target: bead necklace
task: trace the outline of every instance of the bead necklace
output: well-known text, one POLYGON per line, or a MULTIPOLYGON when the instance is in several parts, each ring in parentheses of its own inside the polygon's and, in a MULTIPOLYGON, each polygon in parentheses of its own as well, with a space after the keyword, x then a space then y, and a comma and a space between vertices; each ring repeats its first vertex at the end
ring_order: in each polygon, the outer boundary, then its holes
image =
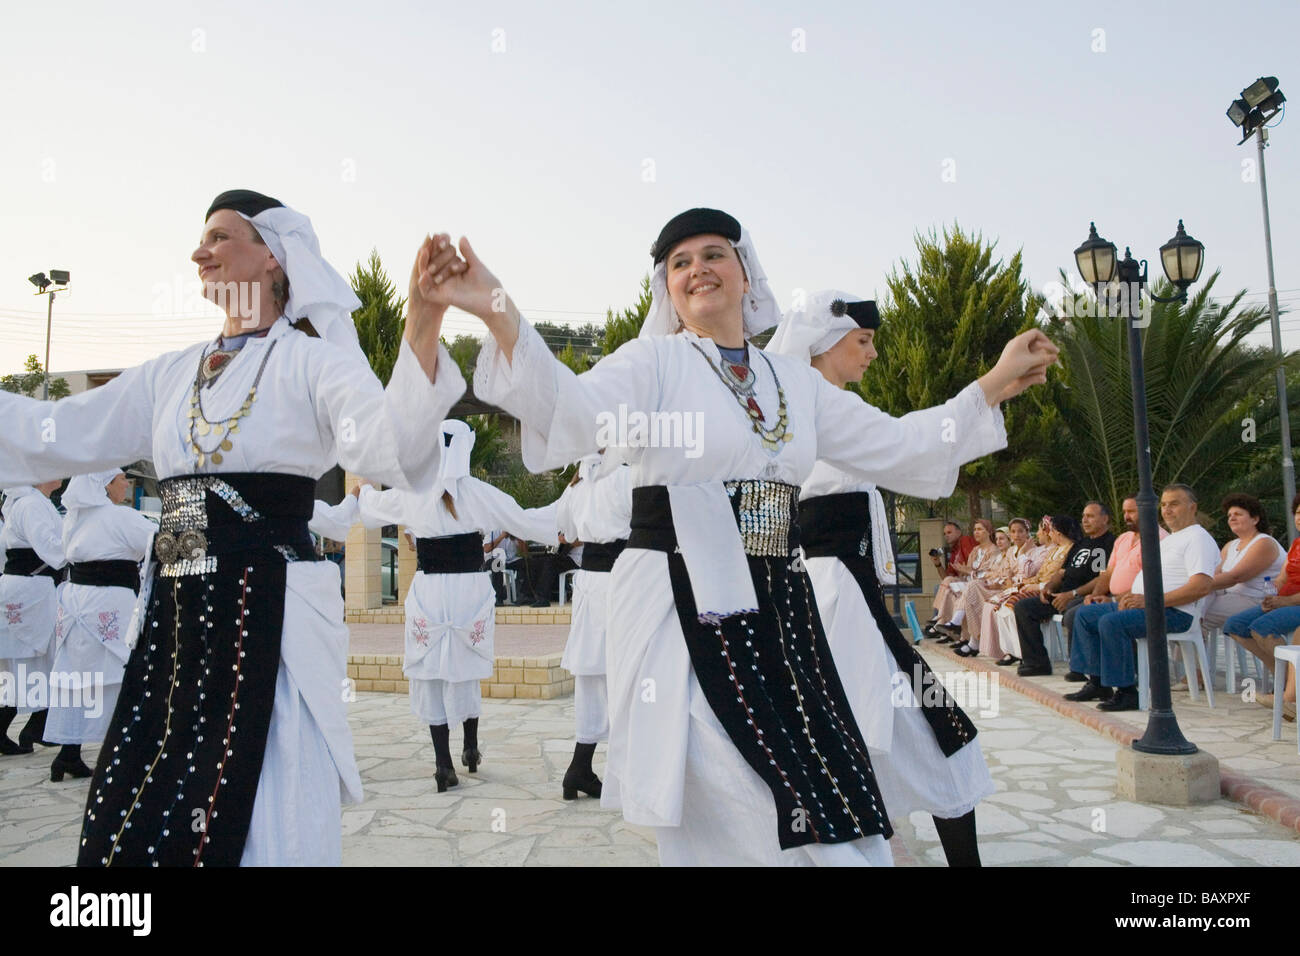
POLYGON ((207 355, 202 358, 194 382, 188 413, 190 446, 197 458, 197 465, 201 468, 207 459, 216 466, 223 462, 223 452, 229 452, 234 445, 228 436, 238 432, 239 422, 249 411, 256 398, 257 389, 271 354, 279 340, 274 340, 267 348, 250 391, 239 408, 233 415, 215 422, 209 420, 203 410, 201 402, 201 388, 213 379, 204 377, 207 355), (218 444, 209 449, 202 448, 197 438, 211 434, 219 439, 218 444))
POLYGON ((753 396, 755 381, 751 369, 744 365, 736 366, 731 363, 723 363, 734 375, 730 379, 725 371, 718 368, 698 344, 692 341, 691 345, 702 355, 709 366, 736 399, 751 421, 752 429, 760 438, 764 447, 769 450, 777 450, 784 443, 791 441, 793 436, 788 427, 788 417, 786 396, 769 358, 760 351, 777 386, 779 403, 777 425, 769 430, 762 424, 765 416, 753 396), (732 384, 733 378, 737 380, 737 384, 732 384))

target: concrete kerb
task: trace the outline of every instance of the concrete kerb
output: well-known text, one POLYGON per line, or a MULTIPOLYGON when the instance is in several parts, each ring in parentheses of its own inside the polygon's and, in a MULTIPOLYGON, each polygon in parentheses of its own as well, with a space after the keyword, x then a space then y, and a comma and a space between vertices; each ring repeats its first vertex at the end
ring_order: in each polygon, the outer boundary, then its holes
MULTIPOLYGON (((1008 670, 982 658, 964 658, 950 651, 945 645, 932 645, 926 649, 939 653, 959 666, 969 670, 998 673, 1000 684, 1104 735, 1129 748, 1141 735, 1143 731, 1120 719, 1098 711, 1094 707, 1067 700, 1062 696, 1008 670)), ((1300 801, 1239 772, 1223 769, 1220 761, 1220 792, 1224 798, 1243 805, 1255 812, 1295 832, 1300 833, 1300 801)))

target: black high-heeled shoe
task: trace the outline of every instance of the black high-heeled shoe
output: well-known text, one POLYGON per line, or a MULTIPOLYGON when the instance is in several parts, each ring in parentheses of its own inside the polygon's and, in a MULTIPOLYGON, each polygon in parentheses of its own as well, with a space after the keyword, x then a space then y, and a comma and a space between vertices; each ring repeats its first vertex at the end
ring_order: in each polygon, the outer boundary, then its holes
POLYGON ((92 771, 80 757, 72 761, 64 761, 56 757, 51 766, 50 782, 61 782, 65 775, 75 778, 87 778, 92 776, 92 771))
POLYGON ((563 799, 568 800, 575 800, 579 791, 591 797, 600 798, 602 790, 602 781, 593 771, 589 776, 581 776, 567 772, 562 783, 563 791, 563 799))
POLYGON ((16 743, 6 735, 0 737, 0 756, 4 756, 24 754, 33 752, 33 747, 30 743, 25 745, 16 743))
POLYGON ((438 793, 443 793, 450 787, 458 786, 459 781, 454 768, 450 767, 445 768, 441 767, 436 767, 434 777, 438 793))
POLYGON ((468 749, 463 751, 461 758, 463 766, 467 768, 469 773, 475 773, 479 764, 482 759, 482 753, 477 749, 470 750, 468 749))

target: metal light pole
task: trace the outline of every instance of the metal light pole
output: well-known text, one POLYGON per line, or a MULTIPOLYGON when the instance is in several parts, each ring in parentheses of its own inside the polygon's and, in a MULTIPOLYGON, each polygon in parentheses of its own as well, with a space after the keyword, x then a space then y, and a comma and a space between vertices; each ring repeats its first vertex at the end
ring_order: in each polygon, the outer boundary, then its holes
MULTIPOLYGON (((1258 170, 1263 213, 1268 282, 1268 294, 1274 355, 1280 361, 1283 355, 1276 293, 1266 181, 1264 151, 1268 138, 1265 124, 1278 114, 1286 100, 1279 88, 1277 77, 1261 77, 1243 90, 1227 111, 1227 117, 1243 131, 1242 146, 1254 133, 1257 144, 1258 170)), ((1295 473, 1292 455, 1286 380, 1284 367, 1279 366, 1275 374, 1281 432, 1282 471, 1284 496, 1282 512, 1289 516, 1296 493, 1295 473)), ((1289 543, 1294 543, 1297 533, 1294 521, 1287 520, 1289 543)))
POLYGON ((34 294, 48 296, 46 345, 44 368, 43 400, 48 400, 50 379, 50 351, 52 324, 52 307, 57 292, 65 291, 70 279, 70 273, 65 270, 51 270, 49 279, 44 273, 37 273, 27 278, 39 290, 34 294), (59 288, 50 288, 53 284, 59 288))
MULTIPOLYGON (((1133 750, 1152 754, 1180 755, 1196 754, 1198 748, 1184 737, 1172 709, 1157 505, 1151 472, 1149 432, 1141 335, 1141 298, 1147 282, 1146 261, 1135 261, 1127 247, 1124 260, 1117 262, 1116 245, 1099 238, 1093 223, 1087 240, 1074 252, 1082 277, 1096 289, 1100 306, 1104 287, 1118 278, 1122 316, 1127 322, 1133 408, 1139 478, 1138 504, 1147 646, 1150 662, 1150 703, 1147 727, 1142 738, 1133 743, 1133 750)), ((1186 301, 1186 289, 1199 275, 1205 248, 1185 233, 1180 219, 1176 236, 1161 248, 1162 264, 1168 277, 1179 288, 1179 295, 1168 299, 1149 296, 1154 302, 1186 301)))
MULTIPOLYGON (((1283 354, 1282 348, 1271 239, 1271 233, 1265 171, 1264 150, 1267 138, 1266 129, 1261 125, 1256 131, 1259 177, 1263 215, 1268 283, 1268 294, 1274 355, 1280 360, 1283 354)), ((1289 511, 1296 494, 1295 474, 1292 454, 1285 370, 1280 364, 1275 373, 1278 398, 1281 435, 1282 469, 1284 494, 1283 513, 1289 511)), ((1290 543, 1294 543, 1297 533, 1294 520, 1287 523, 1290 543)))

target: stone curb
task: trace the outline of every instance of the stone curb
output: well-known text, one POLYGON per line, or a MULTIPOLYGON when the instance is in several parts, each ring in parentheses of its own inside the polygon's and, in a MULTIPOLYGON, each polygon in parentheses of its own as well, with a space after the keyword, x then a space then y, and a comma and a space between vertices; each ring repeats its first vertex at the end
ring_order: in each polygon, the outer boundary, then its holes
MULTIPOLYGON (((966 669, 998 673, 1000 684, 1104 735, 1127 747, 1142 735, 1143 730, 1120 719, 1098 711, 1094 707, 1066 700, 1060 695, 1015 674, 1013 668, 1005 668, 983 658, 963 658, 948 650, 947 645, 931 645, 927 649, 938 653, 966 669)), ((1238 803, 1294 832, 1300 833, 1300 801, 1239 772, 1226 770, 1220 767, 1221 795, 1227 799, 1238 803)))

